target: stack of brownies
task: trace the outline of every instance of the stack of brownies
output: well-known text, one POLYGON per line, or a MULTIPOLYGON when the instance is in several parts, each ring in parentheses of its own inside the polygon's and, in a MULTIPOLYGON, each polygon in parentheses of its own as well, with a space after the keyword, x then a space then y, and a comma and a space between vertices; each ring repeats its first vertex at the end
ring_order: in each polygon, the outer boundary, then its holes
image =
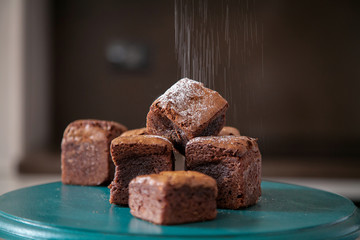
POLYGON ((65 130, 62 145, 62 180, 64 184, 91 185, 102 185, 110 183, 110 203, 121 205, 129 205, 132 215, 157 224, 176 224, 189 222, 210 220, 216 218, 216 208, 237 209, 251 206, 257 202, 261 194, 261 155, 255 138, 241 136, 237 128, 225 127, 225 114, 228 107, 227 101, 217 92, 207 88, 203 84, 196 81, 185 78, 180 80, 153 102, 148 113, 146 127, 128 131, 123 125, 114 122, 95 120, 79 120, 72 123, 65 130), (178 159, 185 155, 184 171, 175 171, 175 161, 174 152, 178 159))

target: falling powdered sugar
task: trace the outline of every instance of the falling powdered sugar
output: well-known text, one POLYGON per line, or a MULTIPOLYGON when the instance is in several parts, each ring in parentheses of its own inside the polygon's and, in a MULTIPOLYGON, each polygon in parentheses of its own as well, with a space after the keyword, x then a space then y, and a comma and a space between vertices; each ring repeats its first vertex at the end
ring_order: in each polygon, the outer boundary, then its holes
POLYGON ((178 78, 188 77, 203 83, 207 87, 218 91, 229 103, 231 107, 227 116, 227 121, 232 125, 238 126, 244 119, 237 116, 251 113, 250 104, 257 100, 252 87, 261 88, 264 77, 264 30, 261 15, 258 14, 261 10, 263 4, 253 0, 217 0, 213 1, 205 0, 174 0, 175 55, 178 63, 178 78))

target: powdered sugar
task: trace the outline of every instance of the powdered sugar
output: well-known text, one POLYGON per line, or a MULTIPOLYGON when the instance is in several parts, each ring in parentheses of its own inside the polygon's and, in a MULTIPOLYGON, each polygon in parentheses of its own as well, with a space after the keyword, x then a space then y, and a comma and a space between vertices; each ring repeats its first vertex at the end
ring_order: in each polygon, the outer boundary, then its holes
POLYGON ((205 88, 203 84, 187 78, 183 78, 176 83, 171 87, 161 96, 156 101, 159 107, 163 108, 172 119, 173 121, 176 117, 177 122, 182 125, 188 126, 195 129, 205 122, 206 122, 221 110, 227 102, 217 92, 207 88, 205 88))
POLYGON ((249 140, 251 141, 255 141, 255 139, 245 136, 237 136, 229 135, 227 136, 211 136, 197 137, 193 139, 190 140, 189 143, 197 143, 206 142, 213 141, 211 142, 230 144, 236 142, 240 142, 249 140))
POLYGON ((213 146, 217 148, 222 148, 227 150, 225 151, 237 151, 241 155, 245 153, 248 149, 250 149, 255 152, 259 151, 257 143, 257 139, 245 136, 208 136, 204 137, 197 137, 190 140, 187 144, 187 146, 189 146, 193 144, 198 145, 196 144, 205 145, 209 145, 213 146))

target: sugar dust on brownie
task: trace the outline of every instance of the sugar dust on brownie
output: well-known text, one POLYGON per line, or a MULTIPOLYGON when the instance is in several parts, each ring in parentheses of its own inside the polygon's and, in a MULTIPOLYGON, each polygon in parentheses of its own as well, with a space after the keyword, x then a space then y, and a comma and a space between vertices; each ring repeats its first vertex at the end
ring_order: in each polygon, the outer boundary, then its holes
POLYGON ((150 110, 147 116, 147 131, 149 134, 162 135, 169 139, 180 152, 184 154, 186 143, 191 139, 198 136, 204 136, 217 135, 221 130, 225 123, 225 114, 228 107, 227 101, 217 92, 205 87, 203 84, 190 79, 185 78, 180 80, 171 87, 162 95, 154 101, 150 107, 150 110))

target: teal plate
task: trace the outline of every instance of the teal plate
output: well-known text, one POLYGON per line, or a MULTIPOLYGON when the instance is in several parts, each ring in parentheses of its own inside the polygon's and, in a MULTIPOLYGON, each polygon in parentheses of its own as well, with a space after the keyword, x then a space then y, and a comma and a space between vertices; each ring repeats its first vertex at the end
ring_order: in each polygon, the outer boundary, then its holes
POLYGON ((64 185, 58 182, 35 186, 10 192, 0 196, 0 237, 8 239, 147 239, 184 239, 221 239, 225 238, 242 239, 356 239, 360 233, 360 214, 358 209, 350 200, 335 194, 310 188, 288 184, 264 181, 262 185, 263 195, 257 205, 241 210, 218 210, 217 218, 212 221, 185 224, 173 226, 159 226, 133 217, 129 212, 129 208, 116 206, 109 203, 109 189, 105 187, 92 187, 64 185))

